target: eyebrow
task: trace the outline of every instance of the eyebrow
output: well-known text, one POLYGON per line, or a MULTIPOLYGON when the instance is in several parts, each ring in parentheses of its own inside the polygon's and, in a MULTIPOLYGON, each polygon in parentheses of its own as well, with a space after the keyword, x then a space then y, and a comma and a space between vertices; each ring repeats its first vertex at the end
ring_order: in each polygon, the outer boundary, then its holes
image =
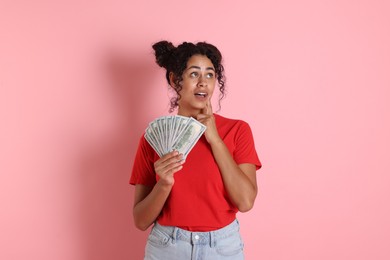
MULTIPOLYGON (((188 68, 186 69, 192 69, 193 68, 201 70, 201 67, 197 66, 193 66, 195 65, 191 66, 188 68)), ((206 70, 211 70, 215 71, 216 70, 212 67, 207 67, 206 70)))

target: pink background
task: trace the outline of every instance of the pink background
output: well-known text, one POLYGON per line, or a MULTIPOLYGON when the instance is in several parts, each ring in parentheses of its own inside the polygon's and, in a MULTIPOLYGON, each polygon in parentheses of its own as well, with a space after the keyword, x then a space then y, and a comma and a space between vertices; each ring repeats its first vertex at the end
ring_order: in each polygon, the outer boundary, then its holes
POLYGON ((155 65, 150 44, 166 38, 176 44, 185 41, 208 41, 218 46, 224 55, 229 94, 222 104, 221 115, 246 120, 251 125, 259 155, 264 165, 258 174, 259 194, 254 210, 240 215, 247 259, 286 260, 390 259, 390 133, 390 3, 384 0, 278 1, 132 1, 22 1, 0 0, 0 201, 0 259, 61 260, 108 260, 141 259, 147 233, 136 230, 132 221, 133 187, 127 185, 137 141, 149 121, 168 112, 168 93, 163 71, 155 65))

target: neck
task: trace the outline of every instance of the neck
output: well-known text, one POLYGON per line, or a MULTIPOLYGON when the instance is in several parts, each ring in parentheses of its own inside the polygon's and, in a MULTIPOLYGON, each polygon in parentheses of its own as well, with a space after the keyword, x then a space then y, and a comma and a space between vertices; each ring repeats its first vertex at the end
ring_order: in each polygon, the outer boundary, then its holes
POLYGON ((179 106, 178 113, 176 114, 183 116, 197 118, 197 115, 201 113, 201 110, 200 109, 188 110, 180 109, 180 108, 179 106))

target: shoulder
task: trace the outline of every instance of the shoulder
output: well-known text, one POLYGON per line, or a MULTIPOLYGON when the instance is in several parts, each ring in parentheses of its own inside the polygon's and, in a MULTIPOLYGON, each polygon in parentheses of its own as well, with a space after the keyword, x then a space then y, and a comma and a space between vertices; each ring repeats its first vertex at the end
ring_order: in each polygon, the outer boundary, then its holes
POLYGON ((232 136, 232 135, 236 137, 244 135, 246 136, 248 135, 252 135, 250 126, 249 125, 246 121, 239 119, 235 119, 227 118, 217 114, 214 114, 216 125, 219 132, 221 136, 228 136, 226 135, 232 136))
POLYGON ((222 116, 218 114, 214 114, 214 117, 218 126, 228 126, 245 127, 249 127, 249 125, 246 121, 239 119, 233 119, 222 116))
POLYGON ((146 141, 145 135, 142 135, 139 140, 138 149, 138 153, 140 153, 146 158, 149 160, 153 161, 155 156, 155 152, 153 148, 147 140, 146 141))

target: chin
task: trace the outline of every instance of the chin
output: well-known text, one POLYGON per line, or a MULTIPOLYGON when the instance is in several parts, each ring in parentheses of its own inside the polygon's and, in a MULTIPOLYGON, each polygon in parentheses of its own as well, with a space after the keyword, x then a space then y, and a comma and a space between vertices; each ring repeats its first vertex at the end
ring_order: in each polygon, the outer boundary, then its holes
POLYGON ((206 106, 206 104, 201 104, 203 105, 194 106, 194 109, 200 110, 205 108, 206 106))
POLYGON ((207 103, 205 102, 201 102, 197 101, 199 102, 195 102, 188 104, 189 103, 185 104, 187 105, 179 104, 179 107, 183 107, 182 108, 186 107, 185 111, 186 110, 192 111, 197 112, 198 112, 206 107, 207 103))

